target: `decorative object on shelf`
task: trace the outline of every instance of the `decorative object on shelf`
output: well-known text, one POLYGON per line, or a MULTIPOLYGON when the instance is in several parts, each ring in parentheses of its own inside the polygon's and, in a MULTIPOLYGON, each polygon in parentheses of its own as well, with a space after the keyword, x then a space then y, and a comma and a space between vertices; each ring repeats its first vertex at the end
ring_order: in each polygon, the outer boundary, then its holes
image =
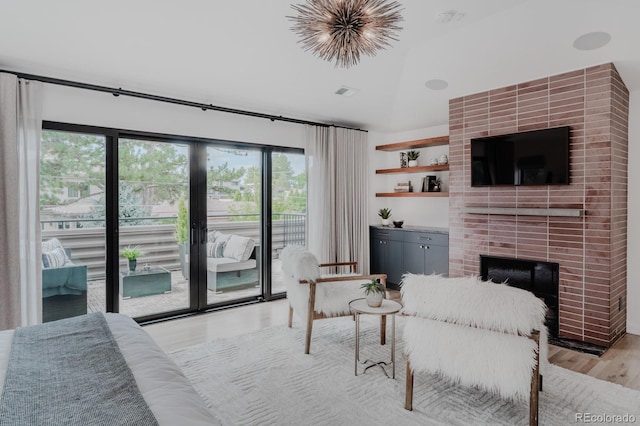
POLYGON ((448 156, 445 154, 441 154, 437 161, 438 166, 439 165, 443 165, 448 164, 448 156))
POLYGON ((130 271, 133 272, 136 270, 137 262, 137 258, 145 253, 137 246, 133 247, 129 246, 121 250, 120 254, 128 260, 128 266, 130 271))
POLYGON ((379 281, 373 278, 370 282, 362 284, 361 287, 364 291, 366 298, 367 303, 369 307, 380 307, 382 303, 383 298, 385 289, 379 281))
POLYGON ((407 168, 407 162, 406 153, 404 152, 400 152, 400 167, 403 168, 407 168))
POLYGON ((410 167, 414 167, 418 165, 417 161, 420 155, 420 152, 415 150, 411 150, 407 152, 408 166, 410 167))
POLYGON ((382 225, 384 226, 388 226, 389 224, 389 219, 391 215, 392 210, 388 208, 381 208, 378 213, 378 214, 382 219, 382 225))
POLYGON ((377 50, 390 46, 389 40, 398 41, 397 32, 402 29, 398 24, 402 20, 401 11, 401 4, 396 1, 378 0, 307 0, 305 4, 300 4, 291 6, 299 15, 286 17, 293 22, 292 30, 300 36, 300 42, 306 51, 310 51, 321 59, 331 62, 335 61, 336 67, 348 68, 357 65, 363 53, 373 57, 377 50))
POLYGON ((438 165, 439 160, 437 159, 439 158, 433 157, 435 158, 431 158, 429 162, 429 165, 438 165))
POLYGON ((397 183, 395 189, 394 187, 394 192, 413 192, 413 188, 411 184, 411 181, 408 181, 404 182, 399 182, 397 183))
POLYGON ((441 191, 442 183, 440 178, 436 178, 433 188, 433 192, 439 192, 441 191))
POLYGON ((434 192, 434 188, 436 184, 436 182, 438 178, 436 176, 432 175, 428 175, 423 178, 422 192, 434 192))
POLYGON ((398 220, 400 221, 393 221, 393 224, 395 228, 402 228, 404 221, 402 220, 398 220))

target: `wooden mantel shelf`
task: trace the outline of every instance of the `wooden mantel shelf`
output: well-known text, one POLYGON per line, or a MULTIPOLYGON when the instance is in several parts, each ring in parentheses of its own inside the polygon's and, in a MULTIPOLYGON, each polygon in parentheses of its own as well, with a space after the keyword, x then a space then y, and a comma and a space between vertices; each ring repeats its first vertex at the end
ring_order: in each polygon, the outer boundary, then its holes
POLYGON ((443 145, 447 145, 449 142, 449 136, 439 136, 441 137, 436 137, 417 140, 397 143, 376 146, 376 150, 387 151, 396 151, 407 150, 443 145))
POLYGON ((386 169, 382 169, 376 170, 376 174, 406 173, 413 173, 435 171, 449 171, 449 167, 448 163, 443 165, 439 165, 421 166, 398 168, 386 169))
POLYGON ((376 197, 448 197, 448 192, 393 192, 391 193, 376 193, 376 197))

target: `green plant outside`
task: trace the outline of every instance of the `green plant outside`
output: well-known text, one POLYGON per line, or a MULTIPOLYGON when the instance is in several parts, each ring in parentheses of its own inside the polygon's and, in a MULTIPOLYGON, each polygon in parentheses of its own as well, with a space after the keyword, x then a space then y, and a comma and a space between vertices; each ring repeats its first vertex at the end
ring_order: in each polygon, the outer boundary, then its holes
POLYGON ((174 235, 178 244, 181 245, 188 241, 188 211, 186 205, 186 200, 183 194, 178 201, 178 213, 176 221, 176 230, 174 235))
POLYGON ((137 246, 133 247, 129 246, 128 247, 121 250, 120 254, 124 257, 129 260, 136 260, 138 257, 143 255, 145 253, 137 246))

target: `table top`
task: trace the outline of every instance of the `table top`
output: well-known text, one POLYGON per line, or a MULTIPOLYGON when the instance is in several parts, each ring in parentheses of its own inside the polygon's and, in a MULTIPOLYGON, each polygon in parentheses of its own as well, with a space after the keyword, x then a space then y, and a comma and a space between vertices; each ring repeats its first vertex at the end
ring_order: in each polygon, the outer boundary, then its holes
POLYGON ((394 314, 400 311, 402 307, 400 303, 387 299, 383 299, 381 307, 372 307, 368 306, 365 297, 360 299, 355 299, 349 303, 350 309, 355 313, 365 314, 382 315, 394 314))
POLYGON ((119 272, 122 277, 134 276, 138 276, 158 274, 169 273, 169 271, 162 267, 152 267, 146 270, 142 267, 138 267, 135 271, 130 271, 128 270, 119 272))

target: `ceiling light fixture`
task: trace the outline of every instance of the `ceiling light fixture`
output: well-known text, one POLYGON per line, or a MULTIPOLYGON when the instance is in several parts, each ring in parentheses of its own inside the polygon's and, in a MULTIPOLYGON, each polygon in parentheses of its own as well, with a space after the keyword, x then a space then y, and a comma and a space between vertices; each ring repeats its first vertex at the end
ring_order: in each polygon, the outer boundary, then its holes
POLYGON ((402 21, 401 6, 397 1, 377 0, 307 0, 306 4, 291 5, 298 12, 298 16, 287 16, 294 24, 291 29, 300 36, 299 42, 303 44, 305 50, 313 53, 322 59, 331 62, 335 61, 337 67, 349 68, 358 64, 361 54, 375 56, 377 50, 390 46, 389 40, 398 41, 397 32, 402 29, 397 24, 402 21))
POLYGON ((609 43, 611 39, 611 35, 605 32, 592 32, 583 35, 577 38, 573 43, 574 48, 585 51, 588 50, 594 50, 602 47, 609 43))
POLYGON ((431 79, 433 80, 428 80, 425 84, 426 87, 432 90, 442 90, 448 87, 448 83, 444 80, 440 79, 431 79))

